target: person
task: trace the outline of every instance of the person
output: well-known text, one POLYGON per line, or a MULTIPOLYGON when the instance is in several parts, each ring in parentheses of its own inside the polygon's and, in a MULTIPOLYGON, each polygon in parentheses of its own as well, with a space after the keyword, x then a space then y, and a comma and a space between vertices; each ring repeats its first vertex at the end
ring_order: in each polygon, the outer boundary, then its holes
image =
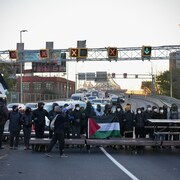
POLYGON ((17 149, 18 147, 19 142, 19 138, 21 127, 21 122, 22 114, 20 113, 17 105, 13 105, 12 110, 9 114, 9 123, 10 139, 10 149, 17 149))
POLYGON ((64 152, 64 146, 65 142, 64 135, 64 124, 67 120, 65 116, 62 114, 62 110, 59 106, 55 106, 54 111, 59 115, 56 118, 54 125, 54 134, 50 143, 47 149, 47 151, 45 155, 49 157, 51 156, 50 153, 57 141, 59 142, 59 149, 60 157, 67 157, 66 153, 65 155, 64 152))
MULTIPOLYGON (((151 125, 151 123, 147 121, 149 120, 147 119, 152 119, 152 113, 153 115, 152 110, 152 109, 151 105, 147 105, 146 108, 146 109, 143 114, 145 118, 145 125, 148 127, 152 126, 151 125)), ((149 128, 145 130, 146 132, 145 133, 149 135, 150 138, 153 138, 153 129, 149 128)))
POLYGON ((53 119, 56 115, 56 112, 54 110, 55 106, 59 106, 58 105, 57 103, 53 103, 52 106, 52 110, 50 110, 48 114, 49 124, 49 138, 51 139, 53 135, 53 130, 50 129, 50 125, 53 119))
MULTIPOLYGON (((138 138, 145 138, 146 134, 145 133, 145 118, 143 114, 142 108, 137 108, 134 120, 135 130, 135 137, 138 138)), ((144 150, 144 147, 142 146, 137 146, 136 148, 137 152, 140 152, 144 150)))
POLYGON ((72 138, 80 138, 81 128, 81 123, 82 125, 81 120, 82 120, 81 118, 82 112, 80 110, 80 106, 79 104, 75 104, 75 108, 70 115, 73 117, 72 124, 72 138))
POLYGON ((142 108, 137 108, 134 120, 135 128, 135 134, 136 138, 145 138, 145 118, 142 111, 142 108))
POLYGON ((100 104, 97 104, 95 111, 97 117, 98 116, 103 116, 104 112, 103 112, 100 104))
POLYGON ((105 105, 104 114, 102 115, 107 116, 114 114, 113 113, 111 107, 111 105, 109 104, 107 104, 105 105))
POLYGON ((134 119, 134 114, 135 113, 131 112, 131 104, 128 103, 125 108, 124 119, 124 136, 128 138, 132 138, 133 137, 133 133, 134 119))
MULTIPOLYGON (((159 107, 159 119, 167 119, 167 112, 164 112, 164 107, 159 107)), ((159 134, 159 139, 162 140, 168 140, 168 135, 166 134, 163 135, 162 133, 160 136, 159 134)), ((163 132, 165 132, 169 130, 166 128, 159 128, 158 131, 163 132)), ((166 126, 166 123, 160 123, 159 126, 166 126)), ((163 145, 162 148, 165 148, 163 145)))
POLYGON ((119 121, 120 130, 120 134, 123 138, 124 134, 124 120, 123 122, 124 118, 124 112, 122 107, 120 104, 116 106, 116 109, 114 114, 116 115, 119 121))
POLYGON ((30 141, 32 126, 32 112, 30 107, 26 107, 25 113, 22 115, 22 123, 23 127, 24 139, 24 150, 28 150, 32 149, 30 147, 29 141, 30 141))
MULTIPOLYGON (((65 138, 70 139, 72 134, 72 124, 73 116, 72 118, 71 114, 74 108, 74 105, 72 104, 67 105, 69 104, 65 104, 63 110, 64 115, 66 116, 67 120, 64 124, 64 132, 65 138)), ((67 146, 68 148, 68 145, 67 146)))
POLYGON ((0 149, 4 149, 3 145, 2 147, 2 143, 4 128, 5 124, 8 119, 8 110, 3 99, 3 98, 0 97, 0 149))
MULTIPOLYGON (((174 103, 173 103, 170 108, 170 112, 169 119, 179 119, 180 118, 178 110, 178 106, 174 103)), ((177 140, 178 142, 179 138, 179 135, 178 134, 174 134, 173 136, 173 140, 177 140)), ((173 126, 177 126, 177 124, 173 124, 173 126)), ((177 148, 179 148, 179 146, 174 146, 177 148)))
MULTIPOLYGON (((85 109, 82 113, 82 118, 81 116, 82 120, 82 124, 84 131, 85 133, 86 131, 86 138, 88 138, 88 118, 92 117, 96 115, 94 110, 90 101, 89 100, 86 104, 86 108, 85 109)), ((90 152, 90 145, 88 145, 86 146, 88 151, 90 152)))
POLYGON ((44 104, 43 102, 38 102, 38 108, 33 111, 32 114, 32 118, 34 122, 35 128, 35 134, 36 138, 43 138, 44 134, 45 126, 45 116, 49 117, 48 116, 48 112, 44 109, 43 110, 44 104))

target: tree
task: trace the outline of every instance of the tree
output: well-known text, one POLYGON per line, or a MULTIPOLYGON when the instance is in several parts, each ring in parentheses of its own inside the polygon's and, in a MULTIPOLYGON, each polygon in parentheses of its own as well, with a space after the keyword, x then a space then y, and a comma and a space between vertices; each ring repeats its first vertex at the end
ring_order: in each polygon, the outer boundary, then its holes
POLYGON ((173 69, 172 74, 172 76, 170 76, 170 71, 165 71, 159 74, 156 78, 156 82, 158 90, 158 94, 162 94, 165 95, 170 96, 171 81, 170 80, 172 77, 172 93, 173 97, 180 99, 180 85, 179 87, 180 81, 180 70, 178 69, 173 69))
POLYGON ((158 90, 158 94, 161 94, 169 96, 170 94, 170 75, 169 71, 163 71, 165 72, 161 72, 158 76, 157 74, 156 81, 156 85, 158 90))
POLYGON ((6 82, 8 87, 8 91, 14 90, 15 84, 16 86, 16 81, 15 72, 13 68, 12 64, 8 63, 0 63, 0 71, 3 76, 3 77, 6 82))

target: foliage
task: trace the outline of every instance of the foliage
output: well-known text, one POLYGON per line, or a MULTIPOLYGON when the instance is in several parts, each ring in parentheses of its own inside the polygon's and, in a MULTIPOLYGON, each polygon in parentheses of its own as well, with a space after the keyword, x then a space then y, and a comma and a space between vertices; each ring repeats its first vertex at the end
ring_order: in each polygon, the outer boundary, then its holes
POLYGON ((9 63, 0 63, 0 71, 3 76, 4 79, 7 84, 8 88, 8 91, 15 90, 12 88, 14 88, 16 84, 16 80, 14 71, 13 66, 9 63))
POLYGON ((180 70, 178 69, 174 69, 172 72, 172 74, 170 74, 170 71, 165 71, 159 74, 156 78, 156 82, 158 89, 158 93, 161 94, 165 95, 170 96, 170 92, 171 84, 170 80, 172 77, 172 96, 176 98, 180 99, 180 85, 179 87, 180 81, 180 70))

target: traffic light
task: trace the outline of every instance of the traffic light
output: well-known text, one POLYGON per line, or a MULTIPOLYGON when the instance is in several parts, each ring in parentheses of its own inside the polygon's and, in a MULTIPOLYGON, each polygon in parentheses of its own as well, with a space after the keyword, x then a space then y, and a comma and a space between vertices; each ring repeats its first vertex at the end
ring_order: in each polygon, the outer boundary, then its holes
POLYGON ((142 46, 141 53, 142 60, 144 60, 146 57, 146 59, 150 60, 151 56, 152 47, 150 46, 142 46))
POLYGON ((127 78, 127 73, 123 73, 123 78, 127 78))
POLYGON ((18 59, 18 51, 16 50, 9 50, 9 58, 12 59, 18 59))
POLYGON ((88 54, 88 49, 86 48, 79 48, 78 54, 78 58, 87 58, 88 54))
POLYGON ((108 56, 109 58, 113 58, 117 59, 118 57, 118 51, 116 47, 109 47, 108 50, 108 56))
POLYGON ((114 73, 112 73, 112 78, 115 78, 116 74, 114 73))
POLYGON ((47 49, 41 49, 40 52, 40 58, 49 58, 49 50, 47 49))

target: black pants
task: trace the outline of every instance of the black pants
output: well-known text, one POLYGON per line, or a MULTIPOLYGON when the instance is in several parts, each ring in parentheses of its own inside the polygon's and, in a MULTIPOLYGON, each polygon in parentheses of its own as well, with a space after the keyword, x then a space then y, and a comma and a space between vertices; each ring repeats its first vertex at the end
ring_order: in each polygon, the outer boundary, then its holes
POLYGON ((4 124, 0 124, 0 149, 2 146, 2 142, 4 129, 4 124))
POLYGON ((45 127, 44 125, 37 125, 36 123, 35 128, 35 134, 36 138, 43 138, 44 137, 44 133, 45 127))
POLYGON ((29 142, 31 135, 31 127, 27 127, 25 126, 23 127, 24 137, 24 144, 26 148, 29 148, 30 144, 29 146, 29 142))
POLYGON ((10 147, 14 147, 12 146, 18 147, 19 141, 19 139, 20 131, 16 131, 14 132, 10 132, 10 147))
POLYGON ((145 138, 145 128, 143 127, 135 127, 135 134, 136 138, 145 138))
POLYGON ((80 134, 81 128, 80 126, 72 126, 72 138, 80 138, 80 134))
POLYGON ((65 144, 64 137, 64 130, 60 130, 62 131, 55 132, 53 136, 49 146, 48 147, 47 151, 48 153, 51 152, 52 149, 58 140, 59 143, 59 149, 60 155, 62 155, 64 151, 64 142, 65 144))

